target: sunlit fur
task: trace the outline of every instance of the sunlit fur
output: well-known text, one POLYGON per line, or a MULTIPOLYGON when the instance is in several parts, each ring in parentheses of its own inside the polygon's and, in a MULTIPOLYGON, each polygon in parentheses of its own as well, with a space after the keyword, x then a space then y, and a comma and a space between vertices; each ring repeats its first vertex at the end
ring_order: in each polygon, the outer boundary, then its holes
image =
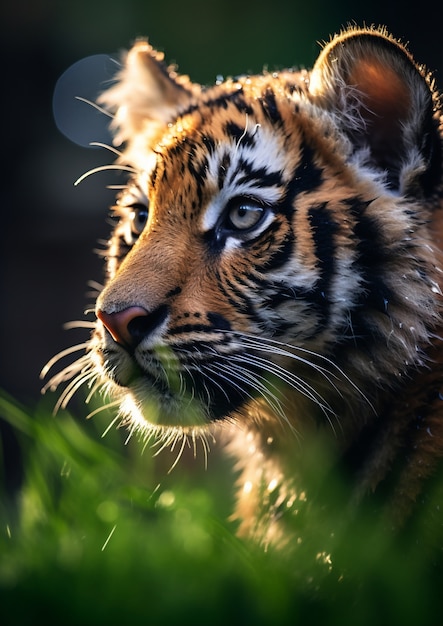
POLYGON ((124 60, 116 81, 102 96, 98 104, 113 115, 118 163, 87 172, 81 179, 106 167, 124 169, 131 177, 119 194, 114 211, 117 222, 107 248, 107 282, 98 297, 91 339, 64 352, 48 364, 45 375, 57 359, 78 351, 86 353, 48 381, 47 389, 69 381, 57 404, 63 408, 83 384, 104 395, 104 407, 115 407, 116 419, 146 440, 177 449, 177 462, 184 447, 201 445, 206 458, 213 435, 228 440, 228 448, 237 458, 241 472, 237 516, 242 520, 239 531, 265 542, 288 538, 276 520, 306 493, 295 478, 311 437, 325 440, 330 453, 324 463, 324 476, 331 465, 342 464, 350 478, 349 502, 356 503, 385 484, 394 465, 398 480, 389 484, 383 512, 400 525, 443 454, 443 403, 439 392, 443 371, 440 332, 442 305, 441 239, 442 205, 441 122, 438 94, 429 74, 383 29, 350 29, 333 38, 324 48, 312 72, 288 70, 224 80, 207 89, 178 74, 146 41, 137 41, 124 60), (120 321, 128 310, 141 313, 122 328, 120 321), (274 504, 262 505, 272 491, 274 504))

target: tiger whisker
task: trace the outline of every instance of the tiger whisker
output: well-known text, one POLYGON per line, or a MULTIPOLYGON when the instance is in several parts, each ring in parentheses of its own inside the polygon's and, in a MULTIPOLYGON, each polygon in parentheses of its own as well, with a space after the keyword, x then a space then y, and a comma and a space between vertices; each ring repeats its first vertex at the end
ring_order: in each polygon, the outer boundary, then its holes
POLYGON ((91 388, 85 400, 85 404, 89 404, 89 403, 94 395, 101 389, 99 388, 103 388, 103 382, 99 379, 99 375, 97 374, 96 380, 92 379, 91 380, 89 384, 91 388))
MULTIPOLYGON (((81 350, 83 350, 88 347, 89 343, 87 342, 83 342, 72 346, 63 350, 58 353, 48 361, 42 369, 40 374, 40 378, 44 378, 53 366, 64 357, 81 350)), ((67 367, 71 367, 75 364, 70 364, 72 365, 67 367)))
POLYGON ((183 434, 174 429, 173 433, 174 437, 173 436, 173 441, 170 447, 170 451, 173 452, 176 446, 178 441, 181 441, 183 446, 183 440, 187 440, 187 435, 183 433, 183 434))
MULTIPOLYGON (((119 413, 118 412, 114 419, 110 422, 100 437, 104 438, 114 426, 116 423, 121 417, 119 413)), ((107 409, 111 408, 115 405, 118 405, 120 401, 119 400, 117 401, 108 403, 102 408, 107 409)), ((90 418, 93 414, 89 414, 86 418, 90 418)))
MULTIPOLYGON (((89 364, 90 360, 88 353, 83 353, 82 355, 72 362, 66 365, 63 369, 53 376, 53 379, 59 378, 61 376, 71 370, 74 372, 78 372, 85 365, 89 364)), ((66 377, 61 380, 68 380, 68 377, 66 377)), ((61 360, 61 356, 57 361, 61 360)), ((46 375, 49 370, 49 368, 45 374, 46 375)))
POLYGON ((104 285, 98 282, 98 281, 91 280, 87 282, 87 284, 90 288, 95 289, 99 294, 104 289, 104 285))
MULTIPOLYGON (((245 368, 240 366, 237 363, 233 368, 233 363, 229 359, 229 365, 225 365, 221 363, 216 364, 217 368, 233 375, 238 374, 240 380, 242 380, 265 398, 275 413, 279 415, 287 422, 287 417, 282 408, 281 403, 275 394, 272 393, 265 384, 258 379, 254 374, 245 368)), ((241 358, 238 362, 242 363, 241 358)), ((271 382, 271 386, 275 387, 271 382)))
POLYGON ((175 429, 167 429, 166 432, 162 432, 160 428, 155 428, 151 430, 152 434, 156 437, 152 445, 152 449, 153 448, 160 446, 153 455, 155 457, 159 455, 162 451, 168 448, 173 444, 176 439, 178 435, 187 436, 183 433, 175 432, 175 429))
MULTIPOLYGON (((223 393, 229 403, 229 395, 214 377, 209 375, 209 371, 216 376, 220 376, 230 385, 238 390, 247 397, 253 398, 238 382, 242 381, 248 386, 252 388, 260 395, 264 397, 274 412, 293 428, 289 421, 280 401, 270 390, 270 386, 277 390, 277 386, 267 379, 259 380, 250 370, 241 366, 247 363, 276 377, 292 387, 319 406, 329 422, 334 433, 335 428, 330 417, 336 413, 323 396, 305 380, 270 360, 250 353, 240 355, 224 354, 213 348, 213 352, 216 359, 224 358, 230 365, 224 366, 219 362, 205 363, 199 367, 200 370, 212 385, 217 386, 223 393), (235 370, 232 369, 235 361, 235 370), (238 374, 238 379, 234 378, 238 374)), ((288 352, 288 356, 295 358, 310 366, 316 365, 305 359, 296 356, 288 352)), ((249 343, 258 349, 263 348, 258 339, 253 341, 249 335, 249 343)), ((331 385, 335 387, 335 385, 328 375, 326 368, 321 368, 322 375, 326 377, 331 385)), ((275 350, 267 349, 266 351, 275 354, 275 350)), ((238 337, 243 338, 242 333, 235 333, 238 337)), ((181 352, 189 354, 190 352, 182 349, 181 352)), ((207 392, 208 397, 210 401, 210 393, 207 392)))
POLYGON ((73 329, 80 328, 94 329, 96 325, 95 322, 84 320, 72 320, 74 321, 66 322, 63 326, 63 328, 67 330, 73 329))
MULTIPOLYGON (((167 473, 170 474, 174 469, 175 468, 184 452, 185 446, 187 444, 189 445, 188 437, 184 434, 181 438, 181 445, 178 453, 175 460, 169 469, 167 473)), ((171 452, 173 451, 175 446, 177 442, 180 438, 180 434, 178 432, 174 442, 170 448, 171 452)))
POLYGON ((82 368, 76 364, 74 366, 70 366, 64 369, 59 373, 51 378, 45 386, 41 389, 41 393, 44 394, 49 390, 54 392, 60 384, 72 379, 72 377, 79 373, 82 368))
POLYGON ((234 368, 231 360, 229 364, 225 366, 219 363, 216 364, 218 369, 223 367, 224 371, 239 375, 240 379, 243 379, 245 383, 254 389, 260 396, 264 398, 274 413, 280 417, 289 427, 292 432, 298 437, 299 435, 297 431, 289 420, 284 410, 280 401, 275 394, 273 394, 265 383, 261 381, 249 371, 242 367, 240 367, 236 364, 234 368))
MULTIPOLYGON (((202 446, 204 457, 204 464, 206 469, 208 466, 208 456, 210 452, 210 446, 206 433, 206 431, 200 431, 198 434, 193 432, 192 437, 193 435, 194 446, 196 445, 195 440, 196 436, 197 436, 202 446)), ((215 441, 214 437, 212 436, 213 441, 215 441)))
POLYGON ((134 434, 138 432, 140 429, 139 425, 135 422, 129 421, 131 420, 127 420, 121 425, 125 424, 124 425, 128 427, 128 433, 126 438, 124 442, 124 445, 128 445, 134 434))
POLYGON ((266 337, 255 337, 251 335, 245 335, 241 333, 233 333, 240 335, 244 341, 245 345, 249 345, 258 350, 269 352, 275 355, 282 356, 297 360, 306 365, 315 369, 320 373, 330 376, 334 376, 338 380, 338 375, 332 373, 329 369, 302 357, 294 352, 295 351, 311 356, 325 362, 334 369, 341 375, 346 376, 336 364, 323 355, 301 347, 283 343, 266 337))
POLYGON ((93 369, 89 371, 83 372, 73 379, 64 390, 57 402, 54 408, 55 415, 60 409, 65 409, 67 405, 73 396, 76 392, 85 382, 91 378, 96 377, 96 373, 93 369))
POLYGON ((80 96, 75 96, 75 99, 79 101, 83 102, 94 108, 101 113, 113 119, 114 115, 96 103, 90 100, 80 96))
POLYGON ((136 172, 135 168, 129 166, 116 164, 108 164, 110 165, 99 166, 91 169, 86 172, 82 175, 74 182, 74 186, 78 185, 91 175, 104 171, 117 170, 122 171, 126 171, 135 174, 136 172))
MULTIPOLYGON (((219 384, 217 380, 210 376, 204 370, 204 374, 208 381, 212 383, 212 384, 220 389, 220 390, 224 395, 227 401, 229 402, 229 396, 224 388, 219 384)), ((208 402, 211 402, 211 395, 208 389, 205 384, 205 390, 207 394, 208 398, 208 402)), ((207 369, 206 364, 205 363, 204 369, 206 370, 207 369)), ((203 372, 203 368, 199 368, 200 371, 203 372)))
MULTIPOLYGON (((119 405, 121 400, 115 400, 100 406, 89 413, 86 417, 88 420, 99 413, 119 405)), ((114 419, 113 419, 111 423, 106 429, 102 435, 103 438, 109 430, 120 417, 118 413, 114 419)))
POLYGON ((90 146, 99 147, 103 148, 110 151, 119 157, 123 157, 123 153, 121 151, 110 145, 105 143, 94 141, 89 143, 90 146))
MULTIPOLYGON (((230 361, 235 360, 258 367, 281 380, 312 401, 321 409, 335 434, 336 430, 331 418, 331 416, 337 417, 335 412, 325 398, 311 385, 307 381, 270 360, 253 355, 245 356, 247 355, 235 356, 229 356, 230 361)), ((320 372, 328 381, 334 389, 336 389, 340 396, 342 395, 328 375, 328 372, 321 368, 320 372)), ((315 365, 305 359, 300 359, 305 364, 315 367, 315 365)), ((300 360, 297 355, 292 355, 295 359, 300 360)), ((267 351, 276 354, 271 349, 267 351)), ((268 396, 266 401, 270 402, 268 396)))
MULTIPOLYGON (((208 399, 208 407, 211 401, 211 396, 210 391, 207 384, 205 380, 203 380, 203 385, 206 395, 208 399)), ((217 384, 215 380, 209 379, 212 383, 216 385, 217 384)), ((224 391, 219 384, 218 387, 224 391)))
POLYGON ((230 386, 239 391, 246 397, 254 401, 254 397, 248 392, 239 384, 237 380, 233 379, 231 375, 232 371, 228 371, 228 375, 221 373, 220 369, 219 364, 215 363, 211 364, 205 363, 204 366, 204 371, 209 371, 218 376, 224 379, 230 386))
MULTIPOLYGON (((233 331, 229 331, 230 334, 241 338, 244 344, 263 352, 269 352, 276 355, 286 357, 297 360, 304 364, 312 368, 319 373, 333 386, 336 391, 340 392, 331 379, 342 380, 351 386, 375 413, 375 409, 369 399, 355 383, 339 366, 326 356, 308 349, 298 346, 294 346, 266 337, 257 337, 243 333, 233 331), (328 367, 324 367, 319 364, 303 358, 299 354, 295 354, 294 351, 310 356, 327 364, 328 367)), ((219 331, 224 333, 227 331, 219 331)))
MULTIPOLYGON (((186 385, 183 374, 180 371, 180 385, 179 394, 182 398, 185 393, 186 391, 186 385)), ((194 379, 191 371, 189 367, 185 364, 183 364, 183 367, 193 382, 194 384, 194 379)))
POLYGON ((46 393, 49 390, 54 391, 60 384, 72 379, 75 375, 79 374, 83 370, 90 369, 91 366, 88 355, 84 355, 63 369, 58 373, 51 378, 41 390, 42 394, 46 393))
MULTIPOLYGON (((144 453, 148 445, 152 440, 152 439, 155 435, 153 431, 149 429, 143 430, 142 437, 143 444, 141 452, 143 456, 144 453)), ((112 427, 116 420, 115 420, 110 424, 109 428, 112 427)))
POLYGON ((259 357, 253 356, 248 357, 244 355, 238 357, 234 355, 231 359, 246 362, 252 365, 259 366, 269 373, 277 377, 284 382, 285 382, 320 406, 326 411, 333 412, 325 398, 306 381, 293 373, 288 371, 279 365, 265 359, 259 357))

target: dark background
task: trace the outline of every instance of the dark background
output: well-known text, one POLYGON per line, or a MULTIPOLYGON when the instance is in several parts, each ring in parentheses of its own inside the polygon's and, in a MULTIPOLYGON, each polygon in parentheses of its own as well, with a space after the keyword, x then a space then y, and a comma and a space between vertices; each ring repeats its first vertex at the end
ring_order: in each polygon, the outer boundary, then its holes
POLYGON ((337 1, 281 0, 265 1, 151 0, 5 0, 0 11, 1 46, 2 158, 1 231, 0 386, 22 401, 33 404, 40 394, 39 372, 44 363, 59 350, 85 338, 86 334, 63 330, 63 322, 81 318, 88 303, 88 280, 102 281, 101 260, 92 252, 99 239, 106 239, 110 228, 106 221, 107 209, 114 196, 105 186, 116 182, 115 175, 108 172, 92 176, 76 188, 72 183, 89 168, 112 162, 113 156, 102 150, 82 148, 66 139, 57 129, 52 114, 52 98, 56 80, 72 64, 89 55, 104 53, 116 56, 138 36, 148 36, 155 47, 165 51, 167 60, 178 62, 180 71, 203 83, 213 82, 218 74, 230 75, 291 66, 308 67, 315 61, 320 43, 349 22, 385 24, 394 35, 409 43, 414 56, 433 70, 441 89, 443 82, 443 23, 438 2, 427 0, 414 3, 337 1))

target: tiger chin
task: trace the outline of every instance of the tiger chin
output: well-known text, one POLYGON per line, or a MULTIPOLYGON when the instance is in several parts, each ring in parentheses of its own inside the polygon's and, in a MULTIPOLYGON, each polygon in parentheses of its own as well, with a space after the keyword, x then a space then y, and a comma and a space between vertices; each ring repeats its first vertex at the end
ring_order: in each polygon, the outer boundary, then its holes
POLYGON ((131 173, 113 208, 117 221, 107 249, 107 281, 96 302, 96 321, 84 355, 48 382, 50 387, 72 378, 59 403, 64 405, 83 382, 110 394, 119 416, 132 432, 159 437, 165 444, 202 439, 205 451, 211 435, 227 440, 227 449, 237 457, 240 474, 236 516, 240 519, 239 533, 262 542, 290 542, 284 524, 294 500, 305 494, 301 470, 316 438, 326 445, 322 474, 326 485, 330 468, 341 466, 347 477, 350 508, 379 494, 380 515, 399 528, 411 515, 428 478, 435 472, 443 457, 442 240, 443 219, 442 122, 439 95, 430 74, 412 58, 406 47, 381 28, 351 28, 332 38, 323 48, 311 72, 291 70, 221 80, 206 88, 179 74, 146 40, 137 41, 124 58, 115 82, 98 100, 111 115, 119 164, 131 173))

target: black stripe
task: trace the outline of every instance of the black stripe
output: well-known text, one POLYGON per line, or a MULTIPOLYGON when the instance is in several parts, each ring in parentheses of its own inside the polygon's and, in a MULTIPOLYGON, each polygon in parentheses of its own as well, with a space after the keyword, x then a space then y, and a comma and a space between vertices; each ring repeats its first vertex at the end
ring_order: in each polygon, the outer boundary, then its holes
POLYGON ((173 289, 167 292, 165 296, 166 298, 170 298, 176 295, 179 295, 182 291, 181 287, 178 286, 173 289))
POLYGON ((362 287, 353 308, 350 312, 350 321, 343 330, 343 339, 347 339, 353 342, 358 341, 359 347, 369 355, 378 348, 377 340, 386 341, 385 331, 374 324, 373 315, 375 311, 389 316, 389 305, 397 301, 395 293, 385 283, 385 275, 390 272, 391 259, 382 236, 382 227, 373 216, 367 215, 366 210, 371 202, 363 201, 359 198, 350 198, 348 202, 350 214, 355 218, 354 233, 356 249, 355 271, 361 278, 362 287))
POLYGON ((227 122, 224 129, 226 134, 242 144, 248 146, 254 146, 256 142, 255 138, 255 134, 249 133, 246 128, 240 126, 234 122, 227 122))
POLYGON ((246 284, 242 290, 238 284, 226 277, 222 278, 218 272, 216 272, 217 281, 221 291, 228 301, 234 308, 247 316, 251 319, 255 320, 256 318, 255 308, 252 304, 251 300, 246 294, 251 290, 246 284))
POLYGON ((258 187, 265 188, 263 187, 282 186, 282 182, 281 173, 276 171, 269 171, 264 167, 258 169, 254 169, 254 164, 251 162, 244 159, 240 159, 237 170, 233 173, 229 182, 232 182, 233 178, 238 185, 247 182, 254 181, 258 187), (244 174, 241 176, 237 176, 240 171, 244 174))
POLYGON ((208 312, 206 316, 211 325, 211 329, 224 330, 231 330, 231 325, 229 321, 223 316, 218 313, 208 312))
POLYGON ((200 146, 193 142, 187 142, 186 148, 186 152, 188 156, 188 165, 190 173, 193 175, 199 185, 202 185, 206 180, 208 169, 208 159, 202 152, 200 146))
MULTIPOLYGON (((220 109, 226 110, 231 102, 233 103, 240 112, 252 115, 253 112, 251 107, 245 101, 242 89, 237 89, 229 93, 225 92, 214 98, 209 97, 207 101, 200 102, 192 105, 180 112, 179 118, 184 117, 193 113, 197 110, 201 110, 203 107, 207 107, 213 110, 220 109)), ((205 92, 210 94, 210 91, 205 92)))
POLYGON ((152 172, 150 178, 151 184, 154 188, 157 179, 159 168, 159 164, 158 159, 155 164, 155 166, 152 172))
POLYGON ((315 190, 321 186, 323 182, 323 170, 314 162, 314 150, 306 143, 301 144, 301 158, 295 170, 292 178, 287 185, 287 189, 284 200, 281 207, 291 214, 294 212, 294 200, 301 193, 315 190))
POLYGON ((354 234, 356 239, 357 259, 356 264, 359 272, 364 282, 365 288, 360 301, 360 307, 366 308, 370 307, 387 314, 387 305, 395 297, 384 281, 385 274, 390 271, 390 260, 378 221, 364 212, 372 202, 363 202, 358 197, 348 200, 351 215, 355 218, 354 234))
POLYGON ((207 178, 209 165, 207 157, 201 154, 201 147, 194 142, 186 141, 186 146, 184 146, 184 150, 186 151, 188 168, 196 183, 196 189, 199 205, 201 205, 203 197, 203 188, 206 182, 207 178))
POLYGON ((329 297, 331 279, 335 272, 336 263, 335 260, 336 253, 334 239, 339 227, 334 221, 330 210, 328 210, 327 201, 319 205, 309 208, 308 216, 319 273, 319 277, 315 285, 311 299, 319 304, 317 308, 321 314, 323 323, 326 323, 329 316, 329 297))
POLYGON ((274 252, 265 261, 259 269, 263 269, 265 271, 273 271, 281 268, 292 257, 294 250, 295 237, 292 228, 286 233, 284 239, 276 241, 275 235, 281 227, 279 223, 276 219, 268 228, 265 232, 267 248, 271 250, 274 249, 274 252))
POLYGON ((260 103, 262 107, 264 113, 270 122, 277 125, 281 125, 283 122, 276 101, 275 94, 269 86, 263 95, 260 99, 260 103))
POLYGON ((186 333, 199 332, 208 332, 213 330, 214 327, 203 324, 195 324, 189 323, 185 324, 179 325, 169 329, 168 334, 171 336, 178 334, 186 333))
POLYGON ((230 154, 227 152, 225 152, 222 158, 219 166, 218 175, 218 185, 220 191, 224 184, 228 170, 230 166, 231 160, 230 154))
POLYGON ((243 88, 241 88, 234 93, 234 97, 232 100, 236 107, 239 112, 248 115, 252 116, 254 112, 252 107, 248 104, 244 97, 243 88))
POLYGON ((216 148, 216 144, 215 139, 211 136, 207 135, 203 135, 202 139, 208 152, 210 155, 214 154, 216 148))

